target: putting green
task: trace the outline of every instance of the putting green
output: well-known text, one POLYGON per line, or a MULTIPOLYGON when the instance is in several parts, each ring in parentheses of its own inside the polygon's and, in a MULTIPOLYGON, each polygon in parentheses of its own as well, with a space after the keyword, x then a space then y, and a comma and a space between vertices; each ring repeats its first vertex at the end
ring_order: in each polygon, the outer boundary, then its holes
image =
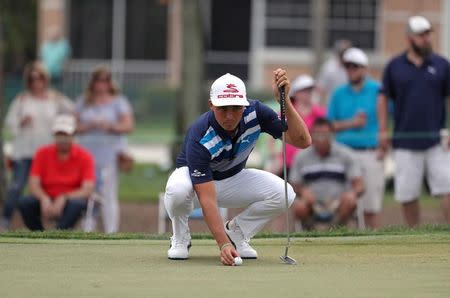
POLYGON ((189 297, 383 297, 450 297, 450 235, 441 233, 428 235, 336 237, 312 238, 296 238, 289 254, 300 262, 297 266, 282 265, 278 257, 282 253, 285 239, 256 239, 253 243, 260 255, 259 260, 245 260, 241 267, 225 267, 218 262, 218 250, 212 240, 193 240, 190 259, 186 261, 170 261, 166 259, 167 241, 155 240, 67 240, 0 238, 0 297, 189 297))

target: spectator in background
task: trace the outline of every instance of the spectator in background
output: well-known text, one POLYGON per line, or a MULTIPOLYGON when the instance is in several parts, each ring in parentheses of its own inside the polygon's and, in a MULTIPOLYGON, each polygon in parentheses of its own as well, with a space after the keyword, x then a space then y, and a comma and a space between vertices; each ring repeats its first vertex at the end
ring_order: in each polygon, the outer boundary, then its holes
POLYGON ((333 92, 328 108, 328 119, 332 121, 336 136, 338 142, 348 146, 354 150, 354 154, 361 166, 366 191, 361 198, 363 203, 365 224, 372 228, 379 228, 379 220, 378 215, 381 210, 384 193, 384 172, 383 163, 377 151, 378 142, 377 135, 378 131, 377 108, 377 99, 380 87, 378 83, 367 76, 368 59, 365 53, 361 50, 357 48, 351 48, 344 52, 343 59, 344 65, 348 75, 349 83, 339 87, 333 92))
POLYGON ((48 35, 46 39, 41 46, 39 55, 43 63, 49 72, 51 80, 51 85, 56 88, 60 90, 61 79, 62 81, 63 68, 66 62, 70 55, 70 46, 68 41, 63 35, 60 27, 53 26, 49 30, 48 35))
POLYGON ((65 113, 69 113, 73 111, 73 104, 67 97, 49 88, 49 76, 46 70, 42 64, 38 62, 32 62, 25 67, 24 76, 25 86, 26 90, 15 97, 10 106, 6 116, 5 125, 12 135, 12 159, 13 177, 8 189, 7 196, 2 216, 0 220, 0 229, 8 229, 13 213, 27 180, 32 158, 38 148, 43 145, 51 143, 52 139, 51 129, 55 118, 58 114, 65 113))
MULTIPOLYGON (((324 117, 326 113, 325 109, 321 106, 313 103, 312 98, 315 85, 313 78, 308 75, 300 75, 293 81, 291 90, 289 94, 289 97, 294 107, 304 121, 309 130, 311 129, 313 124, 316 119, 324 117)), ((287 143, 286 146, 286 161, 287 171, 288 175, 296 155, 300 149, 287 143)), ((282 173, 283 159, 282 152, 278 151, 277 153, 276 162, 271 171, 281 177, 284 174, 282 173)), ((269 140, 274 143, 274 139, 269 140)))
POLYGON ((103 196, 104 200, 102 207, 102 216, 105 232, 110 233, 117 232, 119 227, 118 177, 118 161, 125 148, 125 134, 132 131, 134 124, 132 108, 126 97, 120 93, 118 88, 112 79, 111 71, 106 67, 103 66, 96 69, 92 74, 85 93, 77 102, 76 107, 76 113, 78 121, 79 142, 93 155, 95 161, 97 178, 98 178, 97 191, 103 196))
POLYGON ((409 226, 415 226, 419 224, 420 214, 418 199, 420 195, 423 177, 426 172, 431 193, 442 198, 442 209, 446 220, 450 225, 450 151, 440 144, 439 135, 440 130, 445 127, 446 113, 446 99, 450 94, 450 62, 438 54, 433 53, 431 42, 431 34, 432 28, 430 22, 422 16, 412 16, 408 21, 406 28, 406 34, 409 47, 404 53, 392 59, 385 68, 383 77, 382 90, 378 100, 380 145, 383 152, 388 149, 387 122, 387 115, 388 99, 392 99, 394 104, 394 134, 393 138, 394 160, 396 165, 395 178, 395 199, 402 204, 404 219, 409 226))
POLYGON ((294 204, 294 210, 296 218, 300 219, 304 228, 311 229, 316 220, 330 222, 334 225, 345 225, 356 209, 358 199, 364 190, 360 168, 351 151, 345 146, 332 141, 333 131, 331 123, 322 117, 315 121, 312 130, 312 146, 306 149, 297 155, 289 176, 289 180, 293 186, 298 198, 294 204))
POLYGON ((30 176, 29 187, 32 196, 21 198, 19 206, 25 224, 31 230, 44 230, 42 220, 57 220, 56 229, 72 229, 87 206, 87 201, 93 192, 95 183, 94 164, 92 157, 86 150, 73 143, 76 121, 73 115, 59 115, 54 122, 53 129, 55 143, 41 147, 34 156, 30 176))
POLYGON ((348 40, 343 39, 341 40, 336 40, 334 46, 334 55, 327 60, 322 66, 317 80, 317 88, 321 96, 321 101, 322 105, 326 107, 328 104, 329 99, 334 90, 338 87, 348 82, 347 74, 343 65, 342 57, 344 52, 352 46, 352 42, 348 40))

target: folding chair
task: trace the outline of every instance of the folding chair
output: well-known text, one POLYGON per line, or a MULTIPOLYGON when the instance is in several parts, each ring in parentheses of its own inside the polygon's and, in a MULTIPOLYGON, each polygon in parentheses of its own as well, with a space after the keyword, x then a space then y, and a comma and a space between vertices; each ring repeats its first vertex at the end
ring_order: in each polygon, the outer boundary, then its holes
MULTIPOLYGON (((169 218, 167 212, 165 208, 164 201, 165 194, 160 192, 159 196, 158 207, 158 234, 162 234, 166 233, 167 225, 167 221, 169 218)), ((202 210, 201 208, 197 208, 192 211, 192 212, 189 217, 191 219, 203 219, 203 215, 202 210)), ((219 211, 224 222, 228 219, 228 210, 225 208, 219 208, 219 211)))

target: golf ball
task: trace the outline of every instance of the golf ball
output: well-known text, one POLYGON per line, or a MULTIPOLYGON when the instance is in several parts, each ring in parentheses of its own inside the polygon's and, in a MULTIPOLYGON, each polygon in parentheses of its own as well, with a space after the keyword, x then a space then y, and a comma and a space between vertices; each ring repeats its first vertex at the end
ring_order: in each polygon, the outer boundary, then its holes
POLYGON ((243 262, 241 258, 240 257, 236 257, 235 256, 234 261, 235 266, 239 266, 243 264, 243 262))

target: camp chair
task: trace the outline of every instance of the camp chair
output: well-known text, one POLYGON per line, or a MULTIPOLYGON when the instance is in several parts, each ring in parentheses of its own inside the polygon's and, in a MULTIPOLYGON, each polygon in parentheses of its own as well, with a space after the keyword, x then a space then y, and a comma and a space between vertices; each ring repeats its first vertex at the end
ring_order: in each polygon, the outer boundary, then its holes
POLYGON ((98 213, 102 204, 103 204, 103 197, 99 194, 95 192, 89 197, 82 227, 83 231, 86 232, 92 232, 96 230, 97 223, 98 213))

